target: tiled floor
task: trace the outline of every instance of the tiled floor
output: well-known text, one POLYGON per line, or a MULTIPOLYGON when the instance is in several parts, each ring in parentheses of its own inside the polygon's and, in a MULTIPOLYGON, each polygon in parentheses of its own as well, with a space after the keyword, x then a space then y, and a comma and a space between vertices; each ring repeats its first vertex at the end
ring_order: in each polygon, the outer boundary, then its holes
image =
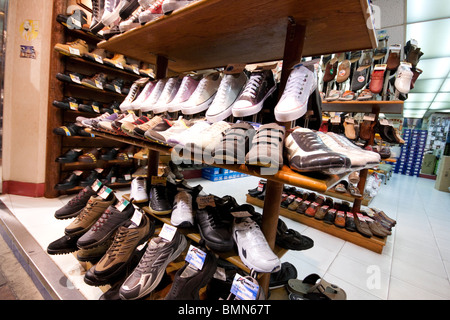
MULTIPOLYGON (((388 183, 381 188, 371 205, 382 209, 391 217, 398 221, 381 255, 286 218, 282 217, 288 226, 313 239, 315 243, 314 248, 304 251, 290 251, 282 257, 282 261, 288 261, 296 265, 299 280, 312 273, 317 273, 326 280, 339 286, 346 291, 348 299, 370 299, 374 300, 405 299, 450 299, 450 211, 450 193, 434 190, 434 181, 410 176, 394 175, 388 183)), ((54 211, 68 201, 71 197, 61 197, 57 199, 32 198, 10 195, 1 195, 0 198, 33 236, 45 251, 50 242, 62 236, 68 221, 59 221, 54 218, 54 211)), ((190 180, 191 185, 201 184, 206 192, 222 196, 229 194, 235 197, 238 203, 245 203, 245 191, 255 187, 259 179, 254 177, 249 177, 231 181, 213 182, 200 179, 190 180)), ((72 254, 51 257, 72 282, 70 283, 76 287, 89 299, 97 299, 102 293, 100 289, 86 285, 83 280, 84 272, 72 254)), ((127 190, 117 192, 119 196, 127 190)))

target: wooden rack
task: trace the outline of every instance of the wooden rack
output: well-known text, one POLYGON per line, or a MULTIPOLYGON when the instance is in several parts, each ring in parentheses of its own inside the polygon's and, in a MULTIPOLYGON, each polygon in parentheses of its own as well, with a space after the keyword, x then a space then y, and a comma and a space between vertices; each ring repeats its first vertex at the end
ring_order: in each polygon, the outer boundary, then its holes
MULTIPOLYGON (((98 47, 156 65, 156 79, 165 78, 168 69, 178 72, 182 72, 224 67, 231 63, 241 63, 248 64, 268 61, 283 60, 283 69, 279 91, 283 89, 292 66, 299 62, 302 56, 312 56, 347 51, 353 51, 377 47, 375 31, 367 27, 371 20, 367 0, 346 0, 338 2, 329 0, 307 1, 288 0, 284 1, 254 0, 241 1, 237 0, 200 0, 178 10, 167 16, 163 16, 140 27, 99 43, 98 47)), ((279 215, 279 204, 284 183, 324 192, 343 177, 335 176, 319 179, 298 174, 285 166, 274 176, 267 176, 266 196, 272 200, 265 202, 263 212, 262 230, 271 248, 275 247, 276 228, 279 215)), ((149 159, 149 177, 157 172, 157 165, 160 152, 169 152, 169 148, 151 147, 149 159)), ((218 166, 261 177, 255 169, 243 165, 237 166, 218 165, 218 166)), ((260 279, 261 286, 268 293, 269 274, 265 274, 260 279)), ((289 129, 291 123, 281 123, 289 129)))

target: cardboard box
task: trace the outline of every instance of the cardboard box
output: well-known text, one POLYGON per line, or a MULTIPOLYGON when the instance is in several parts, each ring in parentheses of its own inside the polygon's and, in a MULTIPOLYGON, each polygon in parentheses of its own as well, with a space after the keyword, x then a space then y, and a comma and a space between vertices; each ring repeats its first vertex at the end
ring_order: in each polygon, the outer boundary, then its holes
POLYGON ((442 156, 440 160, 437 176, 435 184, 435 189, 440 190, 438 191, 450 192, 449 190, 450 184, 450 156, 442 156))
POLYGON ((435 155, 431 154, 425 154, 423 158, 421 170, 421 173, 426 174, 433 174, 435 169, 436 161, 437 160, 435 155))

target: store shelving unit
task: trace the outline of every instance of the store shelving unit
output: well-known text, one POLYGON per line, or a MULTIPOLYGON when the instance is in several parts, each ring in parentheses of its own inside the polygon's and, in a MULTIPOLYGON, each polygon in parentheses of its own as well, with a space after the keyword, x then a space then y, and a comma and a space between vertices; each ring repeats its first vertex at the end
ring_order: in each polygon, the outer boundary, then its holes
MULTIPOLYGON (((375 32, 371 25, 371 17, 367 0, 345 0, 337 2, 329 0, 305 1, 291 0, 281 1, 259 0, 199 0, 166 16, 163 16, 140 27, 99 43, 98 47, 156 65, 156 80, 166 77, 168 69, 178 72, 182 72, 224 67, 231 63, 242 63, 247 64, 270 61, 283 60, 283 68, 280 86, 282 92, 291 68, 304 56, 312 56, 347 51, 353 51, 378 47, 375 32)), ((343 177, 335 176, 316 178, 298 174, 285 166, 274 176, 264 176, 267 180, 266 197, 272 200, 264 202, 262 230, 270 246, 274 249, 277 223, 279 216, 279 206, 284 183, 324 192, 343 177)), ((157 173, 157 166, 160 153, 169 153, 170 149, 156 146, 149 146, 149 177, 157 173)), ((243 165, 238 166, 218 165, 233 170, 259 176, 257 170, 243 165)), ((263 274, 258 281, 267 294, 270 274, 263 274)), ((115 139, 112 135, 98 134, 104 137, 115 139)), ((282 123, 286 128, 290 128, 291 123, 282 123)), ((130 143, 143 144, 136 140, 130 143)))

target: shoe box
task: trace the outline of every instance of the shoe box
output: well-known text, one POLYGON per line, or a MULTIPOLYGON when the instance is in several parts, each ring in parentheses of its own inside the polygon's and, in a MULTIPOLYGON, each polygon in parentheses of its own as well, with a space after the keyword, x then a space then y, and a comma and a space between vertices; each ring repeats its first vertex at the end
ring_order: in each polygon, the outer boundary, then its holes
POLYGON ((422 164, 427 137, 427 130, 405 129, 402 136, 405 142, 401 149, 399 159, 398 157, 394 172, 399 173, 405 175, 415 176, 419 176, 422 164))
POLYGON ((202 168, 202 178, 204 178, 211 181, 216 181, 229 180, 239 178, 246 177, 249 175, 242 173, 238 172, 227 169, 212 167, 208 167, 206 168, 202 168))

